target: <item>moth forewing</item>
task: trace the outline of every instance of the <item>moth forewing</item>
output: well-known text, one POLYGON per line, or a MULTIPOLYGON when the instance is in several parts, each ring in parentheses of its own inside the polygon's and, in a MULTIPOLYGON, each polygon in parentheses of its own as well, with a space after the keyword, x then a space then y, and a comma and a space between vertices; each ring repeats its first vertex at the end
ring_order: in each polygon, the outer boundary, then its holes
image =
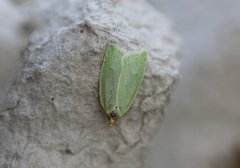
POLYGON ((117 95, 117 89, 119 81, 119 77, 121 72, 121 61, 123 54, 121 51, 112 44, 109 44, 105 52, 103 63, 101 68, 100 77, 99 91, 100 97, 100 102, 105 113, 108 115, 111 113, 112 109, 114 109, 116 105, 117 98, 116 93, 117 95))
POLYGON ((121 64, 121 70, 118 88, 117 89, 117 104, 119 109, 118 114, 120 116, 124 115, 129 109, 132 104, 134 99, 136 96, 139 89, 144 76, 144 74, 147 62, 147 55, 148 55, 146 51, 142 51, 144 52, 137 53, 133 53, 127 54, 122 57, 121 64))

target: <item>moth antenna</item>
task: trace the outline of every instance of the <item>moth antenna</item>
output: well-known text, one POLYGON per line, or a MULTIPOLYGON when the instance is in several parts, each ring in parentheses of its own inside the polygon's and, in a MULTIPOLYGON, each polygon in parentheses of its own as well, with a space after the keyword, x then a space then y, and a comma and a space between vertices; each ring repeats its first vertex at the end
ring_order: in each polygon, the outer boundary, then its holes
POLYGON ((127 140, 123 134, 122 135, 121 128, 116 124, 115 123, 115 127, 114 127, 117 132, 118 132, 121 137, 123 141, 126 145, 129 145, 127 140))

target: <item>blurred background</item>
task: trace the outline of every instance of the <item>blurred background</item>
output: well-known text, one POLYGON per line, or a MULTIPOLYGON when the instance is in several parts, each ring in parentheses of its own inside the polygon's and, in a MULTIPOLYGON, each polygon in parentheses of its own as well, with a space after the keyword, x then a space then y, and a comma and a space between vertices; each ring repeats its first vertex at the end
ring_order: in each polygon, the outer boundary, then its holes
POLYGON ((165 15, 172 21, 174 30, 178 32, 182 40, 182 52, 181 71, 182 77, 170 104, 160 129, 152 144, 152 148, 148 157, 147 168, 154 168, 239 168, 240 166, 236 163, 239 156, 237 149, 240 142, 240 40, 240 0, 148 0, 155 8, 165 15))

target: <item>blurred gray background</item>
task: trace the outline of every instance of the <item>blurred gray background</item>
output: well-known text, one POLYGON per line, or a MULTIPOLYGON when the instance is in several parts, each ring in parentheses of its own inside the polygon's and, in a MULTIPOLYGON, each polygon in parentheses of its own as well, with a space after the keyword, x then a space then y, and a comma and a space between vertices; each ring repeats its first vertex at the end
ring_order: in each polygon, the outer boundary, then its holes
POLYGON ((164 120, 158 133, 152 145, 152 149, 148 157, 147 167, 154 168, 229 168, 234 167, 232 159, 233 147, 240 142, 240 64, 240 0, 148 0, 156 8, 165 15, 172 21, 174 30, 176 30, 182 39, 182 61, 181 70, 182 76, 178 87, 170 105, 166 112, 164 120))

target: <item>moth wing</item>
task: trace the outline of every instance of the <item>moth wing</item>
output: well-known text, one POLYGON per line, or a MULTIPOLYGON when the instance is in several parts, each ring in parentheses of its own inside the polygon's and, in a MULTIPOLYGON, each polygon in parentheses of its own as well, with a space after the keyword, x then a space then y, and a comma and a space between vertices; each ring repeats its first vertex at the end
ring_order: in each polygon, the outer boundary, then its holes
POLYGON ((119 82, 119 78, 121 71, 121 60, 123 56, 123 53, 112 44, 109 44, 106 50, 102 66, 101 68, 99 92, 100 92, 100 100, 103 110, 107 113, 111 113, 112 109, 116 107, 117 91, 118 84, 119 82))
POLYGON ((138 91, 144 76, 144 74, 147 62, 147 53, 148 52, 144 51, 143 52, 135 54, 128 54, 123 56, 121 63, 122 68, 119 83, 117 94, 117 102, 119 110, 118 111, 118 115, 121 116, 127 112, 133 102, 134 99, 138 91))

